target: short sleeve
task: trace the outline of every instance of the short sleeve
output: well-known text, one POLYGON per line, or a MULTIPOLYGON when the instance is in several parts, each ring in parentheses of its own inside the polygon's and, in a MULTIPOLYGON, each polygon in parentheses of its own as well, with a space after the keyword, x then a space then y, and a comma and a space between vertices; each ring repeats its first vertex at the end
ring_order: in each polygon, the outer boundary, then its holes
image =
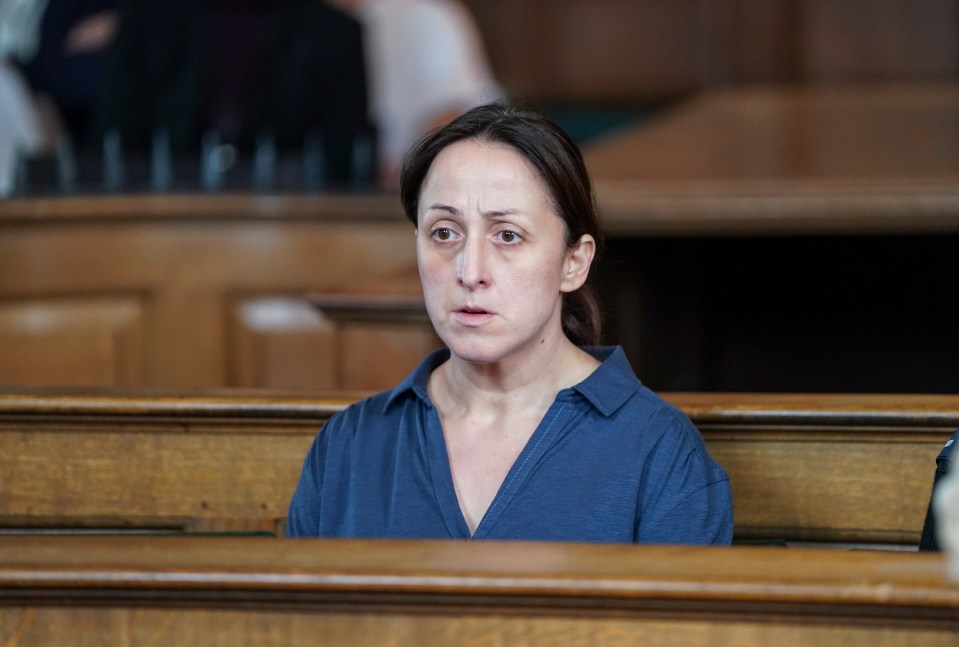
POLYGON ((659 436, 649 460, 646 494, 646 502, 637 525, 636 541, 643 543, 709 545, 731 545, 733 530, 733 504, 727 473, 711 457, 700 434, 693 424, 679 412, 667 410, 654 417, 659 436))

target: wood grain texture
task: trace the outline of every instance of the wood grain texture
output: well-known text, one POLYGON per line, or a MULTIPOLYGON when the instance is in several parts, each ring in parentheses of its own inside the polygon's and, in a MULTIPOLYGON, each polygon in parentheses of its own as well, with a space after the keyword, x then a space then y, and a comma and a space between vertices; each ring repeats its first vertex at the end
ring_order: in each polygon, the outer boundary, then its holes
POLYGON ((707 91, 663 113, 662 117, 628 131, 614 133, 583 151, 595 183, 605 226, 619 235, 751 235, 939 233, 959 231, 959 85, 945 82, 809 86, 768 86, 707 91))
POLYGON ((869 645, 948 644, 959 632, 959 588, 944 578, 944 561, 940 555, 759 548, 709 548, 519 543, 189 538, 0 538, 0 636, 7 645, 95 644, 304 644, 321 636, 347 644, 428 645, 453 644, 626 645, 642 639, 657 644, 825 644, 869 645))
MULTIPOLYGON (((304 328, 296 317, 267 317, 270 326, 251 325, 246 313, 257 304, 296 303, 309 310, 311 293, 379 298, 419 297, 421 292, 415 268, 412 227, 400 214, 395 198, 372 196, 225 196, 126 196, 17 200, 0 203, 0 384, 177 387, 267 387, 312 390, 355 387, 338 378, 339 353, 323 354, 322 327, 304 328)), ((395 372, 376 381, 375 364, 362 382, 365 388, 388 388, 395 372)), ((393 342, 382 334, 363 340, 375 349, 380 342, 387 350, 393 342)), ((418 360, 406 356, 394 371, 411 369, 418 360)))
MULTIPOLYGON (((325 419, 360 396, 356 393, 314 398, 259 392, 176 395, 162 392, 76 391, 72 393, 21 388, 0 395, 0 472, 7 474, 0 499, 0 525, 7 527, 212 530, 277 530, 282 523, 306 450, 325 419)), ((908 544, 917 544, 931 488, 936 455, 959 421, 959 398, 952 396, 705 394, 666 394, 701 430, 711 453, 729 472, 735 503, 736 536, 740 539, 908 544)))

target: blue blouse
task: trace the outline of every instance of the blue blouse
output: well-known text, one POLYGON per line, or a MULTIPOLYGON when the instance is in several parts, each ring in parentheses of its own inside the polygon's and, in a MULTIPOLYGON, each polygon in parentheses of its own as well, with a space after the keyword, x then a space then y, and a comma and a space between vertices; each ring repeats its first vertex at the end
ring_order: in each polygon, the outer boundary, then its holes
MULTIPOLYGON (((513 465, 471 538, 484 539, 683 544, 730 544, 734 517, 727 474, 709 455, 700 434, 684 414, 639 383, 620 347, 586 348, 603 364, 581 383, 560 392, 513 465)), ((440 418, 426 391, 430 373, 450 356, 444 348, 431 354, 397 387, 362 400, 331 418, 316 438, 306 458, 289 510, 287 536, 429 538, 469 539, 471 535, 456 497, 440 418)))

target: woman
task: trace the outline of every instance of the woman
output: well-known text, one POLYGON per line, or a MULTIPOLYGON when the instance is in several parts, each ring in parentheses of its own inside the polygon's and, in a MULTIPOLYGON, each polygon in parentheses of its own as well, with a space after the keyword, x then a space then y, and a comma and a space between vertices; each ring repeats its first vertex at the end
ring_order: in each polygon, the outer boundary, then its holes
POLYGON ((492 104, 475 108, 422 140, 408 155, 401 176, 401 200, 415 230, 418 264, 429 316, 446 348, 433 353, 396 388, 364 400, 331 419, 312 446, 290 507, 289 536, 465 538, 623 542, 729 544, 732 531, 732 510, 727 475, 708 455, 700 435, 686 417, 639 384, 621 349, 595 347, 599 337, 599 310, 586 282, 600 239, 591 185, 578 149, 560 128, 538 113, 492 104))

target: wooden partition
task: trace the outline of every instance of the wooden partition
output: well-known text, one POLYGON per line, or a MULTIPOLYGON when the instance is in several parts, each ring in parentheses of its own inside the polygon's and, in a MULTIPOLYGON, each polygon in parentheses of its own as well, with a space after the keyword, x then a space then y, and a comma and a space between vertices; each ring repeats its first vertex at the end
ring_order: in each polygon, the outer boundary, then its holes
POLYGON ((438 342, 426 317, 415 264, 413 226, 402 217, 395 196, 344 196, 140 195, 15 200, 0 204, 0 385, 164 387, 263 387, 316 390, 385 388, 403 377, 438 342))
POLYGON ((769 645, 874 647, 915 645, 950 647, 959 639, 959 585, 946 581, 942 555, 762 548, 711 548, 492 542, 447 542, 177 538, 0 538, 0 640, 11 647, 174 644, 296 647, 315 644, 416 646, 482 644, 562 647, 589 645, 764 646, 769 645))
POLYGON ((603 223, 613 233, 597 275, 607 318, 607 335, 623 345, 643 381, 659 390, 796 392, 959 393, 955 359, 959 354, 959 265, 951 261, 959 241, 959 83, 872 84, 723 88, 704 92, 638 127, 614 133, 583 152, 596 186, 603 223))
MULTIPOLYGON (((238 393, 182 396, 138 393, 101 395, 23 390, 0 395, 0 514, 3 532, 58 532, 82 529, 100 532, 234 532, 281 533, 288 505, 310 442, 326 419, 359 396, 345 394, 324 398, 238 393)), ((736 539, 916 546, 929 498, 937 453, 959 422, 959 396, 790 396, 751 394, 667 394, 701 429, 711 453, 730 474, 735 506, 736 539)))

